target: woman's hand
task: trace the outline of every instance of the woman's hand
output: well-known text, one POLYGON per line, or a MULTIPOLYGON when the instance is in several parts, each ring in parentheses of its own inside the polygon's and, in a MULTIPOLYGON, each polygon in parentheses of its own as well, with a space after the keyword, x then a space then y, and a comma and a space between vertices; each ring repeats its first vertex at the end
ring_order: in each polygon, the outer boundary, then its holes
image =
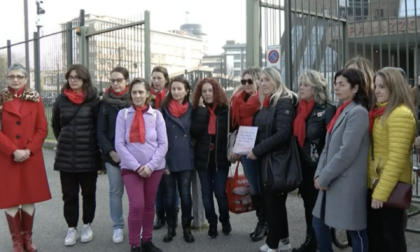
POLYGON ((17 150, 13 153, 14 157, 14 161, 17 162, 23 162, 27 160, 30 156, 30 151, 26 149, 27 150, 17 150))
POLYGON ((164 169, 164 173, 163 171, 164 175, 170 175, 170 171, 168 169, 164 169))
POLYGON ((112 159, 115 163, 119 163, 121 161, 119 156, 115 151, 111 151, 109 154, 112 159))
POLYGON ((204 101, 202 95, 199 100, 199 104, 198 102, 199 107, 205 107, 204 101))
POLYGON ((374 199, 372 199, 371 207, 374 209, 379 209, 383 207, 384 202, 374 199))
POLYGON ((414 146, 419 149, 420 147, 420 136, 419 136, 417 137, 416 137, 414 142, 414 146))
POLYGON ((247 155, 247 158, 253 160, 257 160, 257 158, 252 151, 247 155))
POLYGON ((328 186, 327 188, 321 188, 318 184, 318 178, 319 177, 315 178, 314 182, 314 186, 317 190, 321 190, 326 191, 328 190, 328 186))
POLYGON ((150 168, 146 165, 142 166, 141 166, 139 170, 139 175, 144 178, 147 178, 151 176, 152 172, 150 168))
POLYGON ((241 155, 233 153, 234 152, 230 152, 229 155, 231 160, 237 162, 235 161, 239 161, 241 159, 241 155))

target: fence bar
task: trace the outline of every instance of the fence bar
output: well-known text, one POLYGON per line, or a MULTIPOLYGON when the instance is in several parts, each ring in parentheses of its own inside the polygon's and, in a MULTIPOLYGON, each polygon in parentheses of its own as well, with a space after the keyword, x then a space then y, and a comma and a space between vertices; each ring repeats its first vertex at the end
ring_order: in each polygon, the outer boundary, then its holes
POLYGON ((145 75, 145 79, 150 82, 151 80, 151 35, 150 16, 150 12, 145 10, 144 15, 144 21, 142 22, 137 22, 139 23, 143 23, 144 25, 144 49, 145 75))
POLYGON ((70 67, 73 63, 73 31, 72 22, 67 22, 66 25, 66 55, 67 67, 70 67))
MULTIPOLYGON (((260 32, 259 34, 260 26, 260 12, 259 8, 260 0, 246 0, 246 12, 247 16, 246 21, 246 67, 259 66, 261 54, 260 56, 260 32)), ((226 68, 225 73, 226 75, 226 68)), ((226 58, 225 61, 226 63, 226 58)))
POLYGON ((35 89, 37 92, 41 92, 40 75, 40 45, 39 36, 37 32, 34 32, 34 71, 35 89))
POLYGON ((286 50, 285 51, 285 81, 287 86, 292 90, 293 86, 293 82, 292 78, 293 74, 292 67, 292 54, 291 50, 287 49, 292 47, 291 33, 292 29, 291 6, 291 2, 289 1, 285 1, 285 32, 284 34, 285 38, 284 42, 286 50))
POLYGON ((9 40, 7 40, 7 64, 9 68, 11 65, 11 41, 9 40))
POLYGON ((88 67, 88 42, 87 33, 88 27, 82 26, 78 29, 80 29, 79 48, 79 56, 80 64, 84 65, 84 66, 88 67))

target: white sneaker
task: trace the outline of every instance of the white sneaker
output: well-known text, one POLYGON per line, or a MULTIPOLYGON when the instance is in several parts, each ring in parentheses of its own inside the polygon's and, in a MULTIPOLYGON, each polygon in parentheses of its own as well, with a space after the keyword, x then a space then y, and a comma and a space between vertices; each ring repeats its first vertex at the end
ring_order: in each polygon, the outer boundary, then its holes
POLYGON ((268 249, 267 252, 278 252, 279 250, 268 249))
MULTIPOLYGON (((278 251, 286 251, 291 249, 291 246, 288 239, 279 242, 278 251)), ((260 247, 260 251, 263 252, 271 252, 276 251, 271 249, 270 249, 267 244, 264 244, 264 245, 260 247)))
POLYGON ((93 232, 91 227, 90 224, 86 224, 88 225, 84 225, 82 231, 81 237, 81 241, 82 243, 86 243, 92 241, 93 237, 93 232))
POLYGON ((78 233, 76 229, 74 228, 69 228, 67 232, 67 235, 64 242, 65 246, 72 246, 76 244, 78 238, 78 233))
POLYGON ((123 230, 124 229, 114 229, 113 238, 113 242, 117 244, 122 243, 124 241, 123 230))

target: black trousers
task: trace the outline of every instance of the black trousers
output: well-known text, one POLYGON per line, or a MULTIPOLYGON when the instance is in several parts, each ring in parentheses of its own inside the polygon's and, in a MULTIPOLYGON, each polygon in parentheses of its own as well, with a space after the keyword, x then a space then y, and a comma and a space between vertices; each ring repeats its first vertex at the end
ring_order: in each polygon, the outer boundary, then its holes
POLYGON ((287 211, 286 206, 287 194, 275 194, 270 192, 266 190, 263 190, 263 195, 265 206, 268 228, 268 234, 266 242, 269 248, 277 248, 280 240, 285 239, 289 237, 288 220, 287 211))
POLYGON ((380 209, 375 209, 371 208, 371 198, 372 192, 370 189, 368 192, 368 224, 367 228, 369 241, 369 252, 406 252, 407 248, 405 236, 405 209, 400 209, 388 207, 384 207, 380 209))
POLYGON ((77 227, 78 223, 79 215, 79 188, 81 188, 83 200, 83 223, 88 224, 93 222, 95 213, 96 205, 96 184, 98 175, 96 170, 95 172, 72 173, 64 172, 60 172, 60 176, 64 205, 64 216, 69 228, 73 227, 77 227))
POLYGON ((314 185, 314 175, 317 167, 308 167, 310 166, 304 167, 303 165, 302 170, 303 180, 299 188, 299 193, 303 199, 305 212, 306 230, 307 234, 315 235, 312 226, 312 221, 313 217, 312 212, 317 200, 318 195, 318 191, 314 185))

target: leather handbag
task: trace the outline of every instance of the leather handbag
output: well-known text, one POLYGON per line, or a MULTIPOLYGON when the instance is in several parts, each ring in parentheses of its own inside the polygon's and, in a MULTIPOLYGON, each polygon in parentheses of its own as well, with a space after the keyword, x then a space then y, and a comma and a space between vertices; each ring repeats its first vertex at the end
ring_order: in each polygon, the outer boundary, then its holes
MULTIPOLYGON (((262 158, 262 177, 263 185, 265 188, 273 193, 288 193, 298 188, 302 181, 302 174, 299 154, 296 137, 292 134, 290 141, 290 148, 284 151, 273 151, 262 158)), ((272 133, 272 127, 274 115, 276 108, 273 108, 273 113, 270 117, 267 127, 267 134, 272 133)))
MULTIPOLYGON (((402 182, 398 182, 391 193, 388 199, 384 204, 384 206, 395 208, 404 209, 409 209, 411 204, 412 194, 412 185, 407 183, 402 182)), ((373 184, 373 189, 374 191, 376 187, 379 180, 378 178, 373 184)))

